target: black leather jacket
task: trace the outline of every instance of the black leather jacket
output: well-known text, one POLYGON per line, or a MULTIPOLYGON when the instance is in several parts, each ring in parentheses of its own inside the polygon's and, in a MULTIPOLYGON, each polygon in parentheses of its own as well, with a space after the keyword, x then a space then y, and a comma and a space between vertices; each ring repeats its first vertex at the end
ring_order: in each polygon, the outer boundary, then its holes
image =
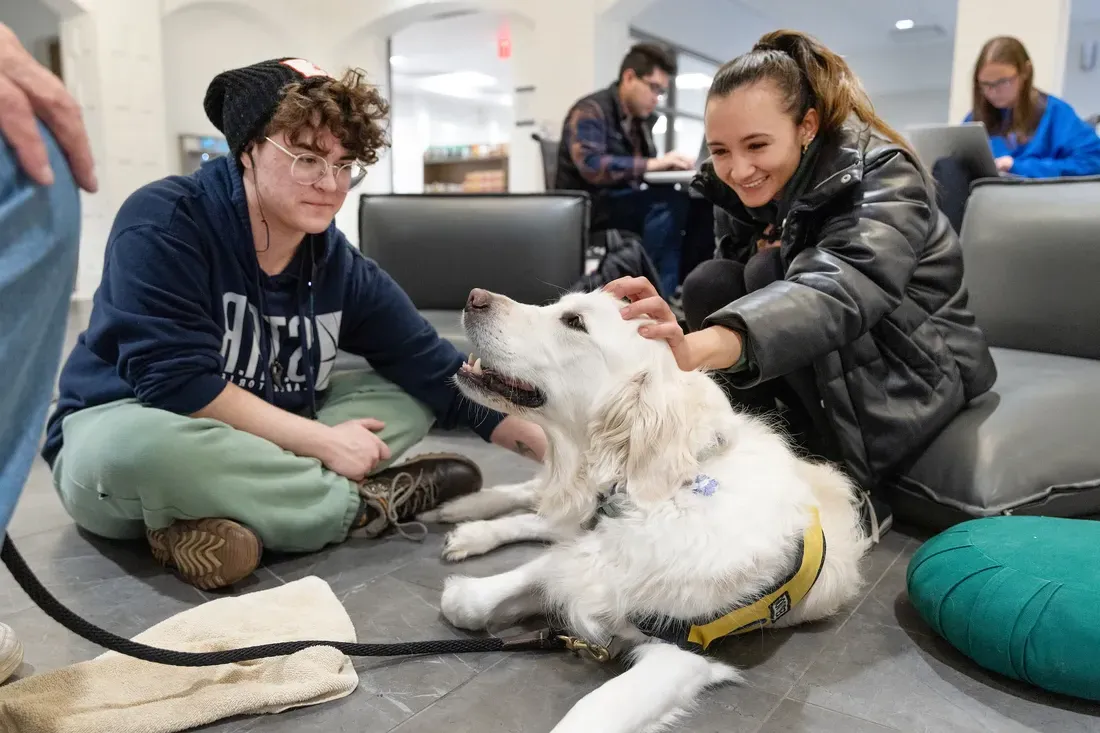
MULTIPOLYGON (((782 229, 780 250, 786 277, 711 314, 705 325, 718 324, 744 332, 751 368, 728 375, 735 386, 746 387, 810 366, 848 472, 863 486, 872 487, 921 450, 971 400, 992 388, 997 373, 984 336, 968 308, 960 241, 936 205, 932 185, 907 150, 853 124, 823 142, 803 193, 792 201, 782 229)), ((716 257, 745 261, 753 253, 759 228, 732 191, 718 179, 707 162, 692 185, 715 205, 716 257)))

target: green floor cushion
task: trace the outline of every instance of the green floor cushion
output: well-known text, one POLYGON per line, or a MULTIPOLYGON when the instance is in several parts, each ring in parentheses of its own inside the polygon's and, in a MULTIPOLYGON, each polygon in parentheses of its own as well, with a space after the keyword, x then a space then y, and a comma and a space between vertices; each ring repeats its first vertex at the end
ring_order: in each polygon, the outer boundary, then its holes
POLYGON ((1005 516, 978 519, 959 524, 928 540, 916 553, 908 565, 907 582, 910 601, 925 621, 947 641, 982 667, 1054 692, 1100 701, 1100 563, 1095 562, 1100 544, 1100 521, 1026 516, 1005 516))

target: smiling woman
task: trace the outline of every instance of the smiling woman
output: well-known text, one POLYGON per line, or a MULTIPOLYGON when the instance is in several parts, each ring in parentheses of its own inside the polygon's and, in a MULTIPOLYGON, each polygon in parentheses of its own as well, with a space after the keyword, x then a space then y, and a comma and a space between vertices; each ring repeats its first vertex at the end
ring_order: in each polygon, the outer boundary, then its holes
MULTIPOLYGON (((635 301, 625 309, 626 317, 646 316, 660 321, 658 327, 643 327, 643 335, 668 341, 682 369, 708 368, 719 371, 731 400, 750 412, 781 414, 789 434, 807 451, 842 465, 865 490, 876 485, 946 424, 970 400, 991 388, 996 373, 984 337, 967 310, 960 243, 935 205, 928 175, 902 137, 876 115, 860 82, 842 58, 810 36, 792 31, 776 31, 761 38, 752 50, 719 68, 708 94, 704 125, 711 156, 692 185, 714 205, 717 259, 700 264, 683 282, 683 303, 688 335, 668 309, 646 295, 649 283, 618 283, 616 293, 635 301)), ((867 519, 873 536, 890 527, 890 508, 867 500, 867 519)))

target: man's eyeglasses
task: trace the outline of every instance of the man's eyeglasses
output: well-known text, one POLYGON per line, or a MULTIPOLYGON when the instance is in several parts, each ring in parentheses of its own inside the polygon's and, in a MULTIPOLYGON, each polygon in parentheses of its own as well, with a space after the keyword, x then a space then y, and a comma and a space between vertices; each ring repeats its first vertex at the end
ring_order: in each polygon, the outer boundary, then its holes
POLYGON ((324 179, 328 175, 330 167, 334 169, 335 180, 338 187, 348 190, 362 181, 366 174, 366 168, 361 162, 357 161, 337 165, 331 164, 324 158, 313 153, 294 154, 274 141, 269 137, 265 137, 267 141, 292 158, 290 170, 292 179, 302 185, 314 185, 324 179))

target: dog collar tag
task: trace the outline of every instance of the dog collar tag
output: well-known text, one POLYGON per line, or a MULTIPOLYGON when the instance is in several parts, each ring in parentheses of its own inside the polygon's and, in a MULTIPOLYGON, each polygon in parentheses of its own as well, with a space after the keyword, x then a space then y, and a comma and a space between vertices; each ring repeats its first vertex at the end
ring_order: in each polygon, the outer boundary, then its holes
POLYGON ((717 480, 710 476, 705 474, 699 474, 694 479, 692 483, 692 489, 693 493, 705 496, 712 496, 719 486, 717 480))

